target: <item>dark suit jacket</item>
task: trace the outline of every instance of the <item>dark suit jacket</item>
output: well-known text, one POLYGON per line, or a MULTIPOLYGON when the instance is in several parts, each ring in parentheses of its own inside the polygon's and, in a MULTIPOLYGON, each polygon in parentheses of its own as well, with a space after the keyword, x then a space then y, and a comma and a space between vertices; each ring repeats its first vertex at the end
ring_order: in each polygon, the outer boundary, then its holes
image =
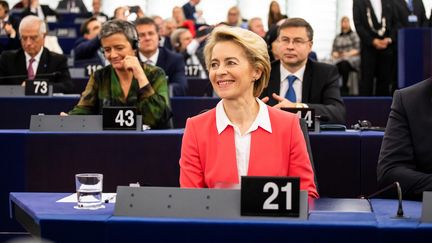
MULTIPOLYGON (((381 147, 377 170, 378 181, 379 187, 384 187, 396 181, 400 183, 403 191, 404 199, 421 199, 422 192, 432 190, 432 102, 432 78, 426 80, 404 89, 399 90, 394 93, 393 101, 383 141, 381 147)), ((393 195, 395 198, 395 191, 393 195)))
MULTIPOLYGON (((336 67, 332 65, 316 62, 308 59, 305 70, 302 85, 302 103, 306 103, 310 108, 314 108, 317 115, 322 115, 328 117, 330 123, 345 124, 345 107, 340 95, 339 81, 340 76, 336 67)), ((272 98, 272 93, 280 94, 280 61, 276 61, 272 63, 270 78, 268 86, 261 95, 261 97, 268 96, 270 99, 268 103, 272 107, 278 102, 272 98)))
POLYGON ((375 30, 379 30, 383 24, 378 23, 377 17, 376 17, 371 4, 369 0, 353 0, 353 17, 356 29, 361 41, 362 46, 372 47, 372 43, 374 38, 383 39, 389 37, 395 42, 397 38, 398 24, 399 18, 395 9, 395 5, 393 4, 393 0, 382 0, 382 15, 386 20, 386 30, 383 36, 381 37, 375 32, 370 27, 368 23, 367 11, 370 9, 372 22, 375 30))
MULTIPOLYGON (((40 60, 36 74, 36 79, 41 74, 50 74, 56 72, 55 77, 42 77, 50 80, 48 81, 53 84, 53 93, 67 93, 71 92, 73 85, 67 65, 67 60, 65 56, 51 52, 48 49, 44 48, 40 60)), ((0 76, 23 75, 25 78, 4 79, 0 80, 0 84, 9 85, 20 85, 26 79, 27 71, 25 56, 23 49, 17 49, 19 50, 5 51, 0 57, 0 76)))
MULTIPOLYGON (((75 6, 80 9, 79 10, 81 14, 87 14, 88 12, 88 11, 85 5, 82 0, 75 0, 75 6)), ((68 4, 69 0, 61 0, 58 5, 56 9, 58 10, 61 9, 68 9, 68 4)))
POLYGON ((194 14, 196 12, 196 8, 189 3, 191 2, 188 2, 182 6, 183 11, 186 19, 189 19, 195 22, 196 20, 194 14))
POLYGON ((98 37, 88 40, 83 37, 81 37, 76 40, 75 45, 73 50, 74 52, 74 65, 77 66, 85 66, 89 64, 97 64, 102 65, 104 64, 104 60, 102 60, 98 53, 98 52, 101 47, 100 41, 98 37))
POLYGON ((399 23, 399 27, 427 27, 428 23, 428 20, 426 16, 425 11, 424 5, 422 0, 413 0, 413 14, 417 16, 417 23, 410 23, 408 20, 408 16, 412 14, 405 0, 394 0, 395 7, 400 21, 399 23))
POLYGON ((187 89, 187 80, 185 74, 185 63, 182 55, 173 52, 165 48, 159 47, 159 54, 158 59, 156 65, 162 68, 165 72, 168 77, 168 81, 170 86, 172 86, 173 90, 173 96, 185 96, 187 89))
POLYGON ((2 51, 11 50, 17 49, 21 47, 20 39, 19 34, 19 25, 20 21, 12 16, 10 14, 9 16, 8 23, 12 25, 16 32, 16 34, 15 38, 10 38, 10 36, 8 34, 6 41, 1 45, 0 46, 0 53, 1 55, 2 51))
MULTIPOLYGON (((47 5, 40 5, 43 13, 46 19, 47 16, 56 16, 57 20, 59 20, 59 15, 52 9, 47 5)), ((31 12, 30 8, 27 8, 23 10, 22 15, 23 18, 28 15, 36 15, 35 13, 31 12)))

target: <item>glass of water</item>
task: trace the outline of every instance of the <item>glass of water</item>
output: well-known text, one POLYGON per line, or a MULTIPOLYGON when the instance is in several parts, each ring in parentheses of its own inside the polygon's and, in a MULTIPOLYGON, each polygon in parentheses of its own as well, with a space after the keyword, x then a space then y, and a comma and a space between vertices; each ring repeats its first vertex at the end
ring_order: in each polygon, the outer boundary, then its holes
POLYGON ((77 195, 77 199, 78 207, 84 209, 88 208, 89 209, 93 209, 101 207, 102 203, 103 175, 94 173, 86 173, 82 174, 76 174, 75 177, 77 195))

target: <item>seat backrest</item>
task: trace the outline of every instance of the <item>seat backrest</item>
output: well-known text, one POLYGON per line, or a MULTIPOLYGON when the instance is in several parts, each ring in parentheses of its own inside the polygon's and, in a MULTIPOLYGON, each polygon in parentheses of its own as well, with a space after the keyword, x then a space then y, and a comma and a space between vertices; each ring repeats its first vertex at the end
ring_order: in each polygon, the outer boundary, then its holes
POLYGON ((306 122, 303 118, 300 118, 299 120, 301 129, 303 133, 307 148, 311 164, 314 174, 314 180, 316 187, 318 193, 318 185, 317 176, 315 168, 314 163, 311 146, 310 147, 310 142, 308 132, 308 128, 306 122))

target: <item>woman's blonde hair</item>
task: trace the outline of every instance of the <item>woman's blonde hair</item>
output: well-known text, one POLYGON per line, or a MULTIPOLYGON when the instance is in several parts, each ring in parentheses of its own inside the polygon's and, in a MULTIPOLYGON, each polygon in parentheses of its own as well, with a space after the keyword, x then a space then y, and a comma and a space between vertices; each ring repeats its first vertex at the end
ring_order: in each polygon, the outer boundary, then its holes
POLYGON ((210 70, 211 55, 214 47, 218 42, 225 41, 231 41, 242 47, 250 64, 255 68, 262 71, 261 75, 254 83, 254 96, 257 98, 268 84, 271 69, 269 56, 266 43, 260 36, 248 30, 237 27, 219 26, 213 30, 208 40, 204 50, 205 60, 207 69, 210 70))

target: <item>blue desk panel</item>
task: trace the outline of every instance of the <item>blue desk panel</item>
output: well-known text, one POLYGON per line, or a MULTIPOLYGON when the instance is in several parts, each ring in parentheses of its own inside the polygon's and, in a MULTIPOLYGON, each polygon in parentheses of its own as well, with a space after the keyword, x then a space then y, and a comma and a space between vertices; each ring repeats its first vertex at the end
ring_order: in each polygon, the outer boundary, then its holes
MULTIPOLYGON (((0 106, 4 114, 12 114, 14 115, 3 116, 0 120, 0 129, 27 129, 29 126, 30 115, 41 113, 48 114, 59 114, 60 111, 69 111, 74 105, 78 103, 79 97, 16 97, 10 98, 4 97, 0 97, 0 106)), ((359 120, 367 120, 371 121, 372 125, 384 127, 386 126, 388 116, 392 100, 391 97, 344 97, 347 114, 346 125, 349 128, 359 120)), ((187 118, 197 115, 206 110, 214 108, 219 100, 218 98, 206 97, 175 97, 171 99, 171 104, 173 115, 174 128, 184 128, 187 118)), ((76 86, 76 92, 81 94, 87 81, 84 77, 83 79, 74 79, 76 86)))
MULTIPOLYGON (((370 201, 374 212, 368 213, 351 211, 345 212, 311 210, 309 220, 289 221, 266 221, 246 219, 238 220, 204 219, 160 218, 140 218, 112 216, 113 212, 113 205, 109 203, 105 209, 92 211, 77 210, 73 208, 74 203, 54 203, 66 194, 28 193, 11 193, 11 207, 14 213, 14 217, 22 221, 16 211, 22 211, 35 226, 33 233, 39 231, 41 236, 59 242, 222 242, 284 242, 288 240, 296 242, 389 242, 396 240, 393 242, 429 242, 432 236, 432 224, 426 224, 420 223, 421 202, 404 201, 405 213, 410 218, 397 220, 390 218, 395 214, 397 202, 393 200, 383 200, 377 199, 370 201), (82 235, 76 234, 82 231, 82 235)), ((338 203, 338 199, 325 199, 326 203, 338 203)), ((313 203, 320 204, 320 199, 313 203)))

